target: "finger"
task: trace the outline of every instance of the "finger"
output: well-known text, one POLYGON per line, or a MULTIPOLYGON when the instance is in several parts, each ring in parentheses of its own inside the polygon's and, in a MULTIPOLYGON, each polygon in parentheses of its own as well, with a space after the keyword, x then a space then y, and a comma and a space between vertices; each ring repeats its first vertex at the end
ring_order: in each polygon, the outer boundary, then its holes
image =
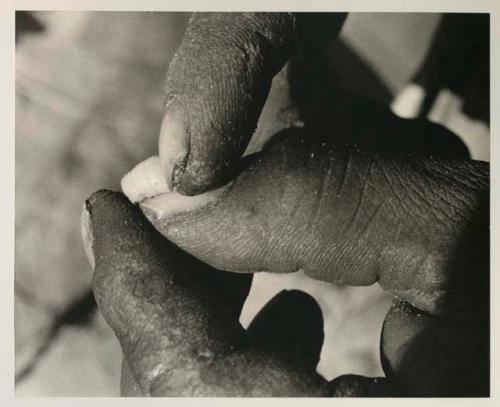
POLYGON ((319 362, 320 354, 324 339, 323 324, 323 319, 320 307, 310 295, 298 290, 281 291, 268 302, 252 321, 247 331, 247 335, 253 346, 262 346, 274 352, 281 351, 283 357, 292 360, 313 371, 319 362))
POLYGON ((384 323, 382 335, 382 354, 384 370, 389 378, 398 377, 407 395, 432 397, 441 396, 484 397, 489 395, 489 332, 488 295, 484 295, 482 300, 466 311, 437 318, 421 312, 401 301, 391 309, 384 323))
MULTIPOLYGON (((390 156, 332 145, 328 141, 295 131, 290 133, 290 137, 272 146, 254 159, 232 183, 208 195, 200 195, 194 205, 183 211, 183 206, 193 203, 190 198, 173 193, 162 194, 142 202, 142 207, 148 217, 162 234, 196 257, 219 269, 244 272, 266 271, 275 272, 291 272, 302 270, 311 277, 325 281, 355 285, 370 285, 377 281, 385 288, 420 309, 433 313, 441 312, 448 305, 448 297, 454 295, 454 305, 459 305, 464 293, 478 285, 478 272, 487 261, 488 233, 489 168, 488 163, 466 160, 441 160, 390 156)), ((483 277, 480 284, 487 284, 483 277)))
MULTIPOLYGON (((143 395, 184 396, 325 396, 331 393, 327 382, 314 372, 314 366, 291 356, 296 346, 293 340, 273 350, 274 339, 258 340, 243 337, 243 330, 238 323, 239 312, 249 288, 250 276, 218 271, 207 267, 182 253, 162 237, 145 219, 138 207, 131 204, 123 195, 101 190, 90 197, 86 205, 89 236, 90 251, 95 260, 94 291, 99 308, 119 339, 124 355, 124 386, 130 386, 125 394, 137 394, 137 385, 143 395), (133 380, 128 380, 127 366, 130 370, 133 380)), ((307 311, 299 313, 297 320, 304 323, 300 326, 289 326, 283 331, 292 332, 294 328, 318 326, 319 320, 305 318, 311 302, 300 298, 307 311)), ((301 350, 307 349, 303 337, 301 350)), ((301 307, 291 305, 292 311, 301 307)))
POLYGON ((290 13, 194 13, 191 19, 183 41, 169 66, 166 85, 166 109, 160 133, 159 150, 163 173, 170 187, 188 195, 199 193, 224 180, 245 149, 253 132, 270 88, 272 79, 294 52, 294 40, 297 36, 323 39, 320 43, 337 34, 345 18, 345 14, 327 14, 321 18, 321 26, 330 28, 321 30, 311 22, 319 18, 315 13, 306 17, 290 13))
POLYGON ((101 190, 88 199, 86 208, 91 226, 85 228, 91 231, 90 243, 95 260, 94 291, 97 303, 105 318, 117 335, 135 380, 144 394, 152 393, 158 380, 175 372, 173 393, 194 391, 191 373, 193 374, 209 363, 217 352, 222 352, 242 330, 238 323, 239 312, 249 288, 250 276, 231 275, 213 270, 206 273, 206 267, 179 255, 179 250, 165 240, 146 220, 139 209, 131 204, 123 195, 101 190))

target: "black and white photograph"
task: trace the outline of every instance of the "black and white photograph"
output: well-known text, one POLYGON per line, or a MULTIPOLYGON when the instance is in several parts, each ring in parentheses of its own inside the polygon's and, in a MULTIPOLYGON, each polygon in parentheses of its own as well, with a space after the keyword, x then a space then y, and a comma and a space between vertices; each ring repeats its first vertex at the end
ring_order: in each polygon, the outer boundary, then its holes
POLYGON ((490 225, 490 124, 496 112, 491 108, 492 12, 292 11, 180 11, 46 10, 42 8, 15 10, 15 220, 13 289, 14 397, 170 397, 403 398, 426 397, 489 398, 493 395, 491 338, 490 225))

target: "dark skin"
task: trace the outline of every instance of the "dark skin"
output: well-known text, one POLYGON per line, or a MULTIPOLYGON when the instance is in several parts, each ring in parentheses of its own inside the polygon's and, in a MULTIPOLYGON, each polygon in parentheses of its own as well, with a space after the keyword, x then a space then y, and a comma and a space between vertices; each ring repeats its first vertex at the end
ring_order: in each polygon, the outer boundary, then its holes
MULTIPOLYGON (((182 46, 169 69, 167 84, 167 111, 160 139, 160 156, 168 183, 182 193, 196 194, 232 179, 216 201, 188 213, 159 215, 151 207, 141 210, 116 193, 98 192, 87 201, 95 263, 94 290, 100 310, 117 335, 124 353, 122 394, 169 396, 483 396, 489 393, 488 313, 489 309, 489 164, 470 160, 454 136, 441 127, 418 121, 403 121, 383 110, 366 104, 354 118, 332 112, 330 123, 310 122, 304 128, 281 131, 263 152, 239 161, 253 131, 272 78, 300 44, 316 44, 309 53, 319 52, 326 31, 310 29, 316 26, 293 14, 253 14, 245 15, 194 15, 182 46), (239 311, 248 292, 252 272, 265 271, 285 273, 300 270, 318 280, 351 285, 370 285, 376 282, 396 298, 384 322, 380 349, 385 378, 372 379, 348 374, 328 383, 315 372, 322 338, 322 321, 311 299, 297 293, 282 295, 262 312, 246 333, 238 324, 239 311), (421 135, 444 142, 432 145, 430 152, 415 151, 414 144, 393 143, 400 135, 421 135), (293 318, 283 321, 287 309, 293 318), (178 154, 189 152, 186 160, 178 154)), ((359 102, 342 100, 342 106, 359 106, 359 102)), ((344 18, 333 14, 338 30, 344 18)))
MULTIPOLYGON (((238 324, 238 315, 248 288, 248 274, 221 273, 191 258, 163 238, 157 230, 179 246, 222 270, 291 272, 297 270, 296 260, 300 259, 307 273, 314 278, 355 285, 368 285, 376 281, 399 298, 387 316, 381 340, 381 353, 385 372, 397 394, 414 395, 484 395, 487 390, 487 266, 482 250, 488 244, 477 245, 478 239, 487 239, 487 224, 479 229, 477 216, 487 202, 487 165, 470 161, 456 162, 462 174, 469 173, 470 189, 454 186, 430 172, 427 181, 459 200, 438 209, 452 211, 462 202, 463 215, 453 214, 457 221, 451 230, 436 218, 421 227, 433 232, 424 237, 406 215, 408 208, 401 208, 401 217, 395 218, 400 235, 392 236, 384 229, 385 211, 399 211, 390 206, 392 197, 388 192, 380 209, 373 209, 371 200, 363 211, 355 211, 349 220, 339 209, 352 198, 349 194, 324 198, 322 227, 308 235, 299 225, 308 223, 311 211, 296 212, 291 230, 275 227, 289 204, 297 201, 306 204, 300 189, 291 187, 285 195, 282 190, 256 186, 253 177, 263 186, 268 180, 291 174, 281 168, 282 148, 265 150, 261 163, 242 173, 228 193, 217 203, 188 214, 159 219, 148 214, 157 231, 150 225, 139 210, 119 194, 94 196, 89 203, 94 233, 93 247, 96 264, 94 284, 97 301, 103 314, 117 334, 134 377, 144 394, 163 395, 308 395, 325 396, 335 394, 335 389, 314 374, 314 364, 307 365, 278 346, 264 351, 240 338, 245 336, 238 324), (344 238, 348 245, 338 250, 332 248, 330 257, 321 256, 324 244, 336 249, 338 234, 326 232, 347 229, 356 234, 357 239, 344 238), (379 258, 378 268, 359 257, 360 251, 373 260, 379 246, 393 248, 397 255, 379 258), (249 192, 266 197, 262 207, 253 208, 251 220, 241 214, 247 210, 249 192), (427 251, 408 251, 407 239, 426 245, 427 251), (435 258, 426 254, 456 251, 457 255, 435 258), (151 384, 149 378, 158 365, 165 366, 151 384), (369 249, 354 245, 356 241, 371 241, 369 249), (270 228, 255 228, 253 218, 270 228), (185 377, 187 382, 179 384, 176 380, 185 377), (274 356, 277 349, 286 356, 274 356), (211 355, 206 361, 198 355, 211 355), (235 227, 239 235, 228 229, 235 227)), ((314 185, 316 175, 324 179, 325 173, 311 171, 306 167, 291 175, 286 186, 295 184, 295 177, 307 177, 301 185, 314 185)), ((415 164, 401 170, 397 178, 423 176, 412 172, 415 164)), ((353 154, 353 174, 357 173, 364 157, 353 154)), ((372 176, 380 189, 389 182, 387 176, 372 176)), ((362 388, 357 394, 372 394, 356 380, 355 385, 362 388)), ((346 167, 338 159, 339 168, 346 167)))
POLYGON ((234 174, 234 169, 250 140, 271 87, 271 80, 291 58, 306 53, 311 60, 322 52, 328 41, 338 34, 347 15, 339 13, 318 13, 306 14, 284 13, 193 13, 183 40, 169 66, 166 84, 166 108, 160 137, 159 154, 162 162, 167 183, 181 193, 189 195, 196 195, 213 187, 234 174))

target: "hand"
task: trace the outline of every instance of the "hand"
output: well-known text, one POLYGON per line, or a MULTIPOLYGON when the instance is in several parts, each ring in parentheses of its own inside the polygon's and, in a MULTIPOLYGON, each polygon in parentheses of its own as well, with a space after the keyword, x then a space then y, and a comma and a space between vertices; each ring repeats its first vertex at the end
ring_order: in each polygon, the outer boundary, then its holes
POLYGON ((400 389, 388 379, 380 378, 345 377, 340 386, 335 382, 330 384, 315 372, 323 339, 323 323, 319 307, 308 295, 297 291, 283 292, 274 298, 259 314, 245 332, 237 322, 241 307, 250 287, 251 275, 222 272, 211 268, 184 253, 161 236, 144 217, 139 208, 131 204, 122 194, 99 190, 88 199, 84 213, 84 227, 89 257, 95 266, 94 291, 100 309, 119 339, 124 355, 121 387, 123 396, 270 396, 397 395, 400 389))
MULTIPOLYGON (((161 190, 162 176, 157 157, 139 166, 127 177, 141 180, 149 196, 154 188, 158 196, 142 201, 142 209, 157 230, 181 248, 218 269, 245 272, 265 271, 290 272, 302 269, 313 278, 352 285, 368 285, 377 282, 398 299, 384 322, 381 343, 381 355, 387 379, 381 388, 364 377, 340 377, 330 386, 309 384, 299 394, 383 394, 399 392, 406 395, 484 395, 488 393, 488 217, 489 169, 487 164, 463 159, 439 159, 401 156, 340 146, 316 134, 303 135, 308 129, 286 131, 281 138, 262 153, 248 159, 239 176, 228 186, 192 198, 161 190)), ((120 329, 109 315, 111 310, 126 310, 124 300, 116 300, 114 295, 125 291, 97 276, 117 275, 115 264, 124 264, 137 277, 131 255, 109 255, 105 244, 96 257, 108 258, 107 267, 96 265, 96 295, 102 311, 119 336, 126 338, 135 321, 145 320, 131 313, 120 329)), ((150 352, 147 344, 135 359, 157 364, 183 352, 173 347, 150 352)), ((295 385, 283 385, 266 394, 298 394, 295 385)), ((162 328, 157 319, 150 324, 150 332, 169 331, 169 326, 162 328)), ((115 223, 132 225, 137 222, 119 220, 119 211, 110 208, 115 223)), ((225 389, 232 394, 247 394, 233 382, 225 389)), ((141 383, 140 369, 141 364, 134 361, 131 366, 135 378, 141 383)), ((105 228, 101 238, 104 242, 114 234, 105 228)), ((158 379, 162 383, 184 375, 171 372, 171 379, 158 379)), ((278 375, 294 374, 294 370, 286 367, 278 375)), ((97 243, 97 226, 104 218, 94 219, 97 243)), ((125 342, 121 339, 126 357, 130 360, 125 342)), ((122 245, 124 253, 133 252, 128 246, 122 245)), ((226 278, 246 277, 227 273, 226 278)), ((130 237, 132 233, 121 231, 121 235, 130 237)), ((145 244, 137 242, 137 252, 145 244)), ((165 315, 172 311, 163 307, 165 315)), ((143 219, 138 225, 148 225, 143 219)))
POLYGON ((190 20, 184 39, 169 66, 166 85, 166 109, 160 133, 159 150, 162 172, 169 186, 183 194, 194 195, 220 184, 230 178, 256 127, 258 119, 271 86, 271 81, 290 58, 300 53, 310 63, 319 55, 330 39, 338 34, 346 17, 343 13, 195 13, 190 20))
MULTIPOLYGON (((128 178, 139 179, 140 190, 123 189, 131 199, 139 200, 147 217, 162 234, 189 253, 222 270, 291 272, 301 268, 314 278, 355 285, 379 284, 399 298, 385 320, 381 341, 381 355, 386 378, 377 380, 345 375, 328 384, 314 372, 321 334, 298 339, 303 347, 285 341, 299 332, 319 332, 318 326, 306 325, 317 311, 305 297, 284 298, 259 317, 257 334, 243 333, 236 320, 246 293, 241 275, 221 274, 183 254, 170 258, 178 250, 155 233, 135 208, 132 216, 130 206, 108 202, 122 198, 103 198, 104 215, 96 217, 96 198, 92 218, 96 264, 95 293, 102 312, 119 337, 125 356, 123 390, 132 388, 145 395, 484 395, 488 393, 488 231, 487 211, 489 172, 486 164, 462 160, 411 159, 399 156, 403 133, 406 145, 426 135, 440 157, 450 155, 450 145, 456 158, 464 155, 463 144, 450 142, 450 133, 422 122, 402 121, 379 111, 370 118, 377 122, 372 126, 357 114, 349 121, 338 121, 338 111, 354 111, 344 100, 325 103, 334 113, 319 115, 331 121, 281 133, 282 140, 258 156, 238 162, 254 128, 272 78, 291 54, 289 22, 297 17, 281 14, 269 25, 266 37, 256 36, 256 55, 269 55, 260 50, 271 44, 278 58, 256 58, 248 65, 232 45, 232 23, 222 24, 223 15, 195 15, 177 55, 170 66, 167 84, 167 108, 160 135, 160 157, 141 164, 128 178), (387 153, 339 149, 339 140, 357 142, 359 138, 373 150, 387 153), (167 190, 193 195, 221 183, 240 172, 232 184, 191 198, 167 190), (284 315, 290 315, 290 324, 271 330, 284 315), (335 144, 320 131, 335 128, 335 144), (128 241, 112 251, 106 241, 128 241), (240 84, 248 98, 235 91, 240 84)), ((233 25, 247 34, 262 22, 260 15, 245 15, 233 25)))

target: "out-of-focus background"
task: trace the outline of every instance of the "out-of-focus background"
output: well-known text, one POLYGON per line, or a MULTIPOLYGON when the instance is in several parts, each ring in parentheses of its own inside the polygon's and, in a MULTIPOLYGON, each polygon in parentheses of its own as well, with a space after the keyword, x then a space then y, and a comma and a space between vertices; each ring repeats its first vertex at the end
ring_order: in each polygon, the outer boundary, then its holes
MULTIPOLYGON (((80 211, 85 198, 99 188, 119 189, 120 178, 138 162, 155 154, 162 110, 162 89, 168 64, 182 37, 189 13, 112 12, 18 12, 16 16, 16 228, 15 269, 15 367, 17 396, 118 396, 121 356, 118 342, 96 309, 91 290, 92 275, 82 247, 80 233, 80 211)), ((471 21, 444 25, 442 14, 361 14, 348 16, 339 41, 331 48, 338 61, 336 71, 363 94, 390 106, 399 115, 409 117, 423 115, 446 125, 462 137, 474 158, 489 160, 489 106, 488 83, 464 88, 464 80, 447 83, 433 74, 445 61, 456 64, 450 70, 460 73, 463 67, 455 55, 429 58, 430 51, 437 38, 453 35, 453 28, 471 21), (481 103, 464 105, 464 93, 481 103), (423 62, 434 60, 423 70, 423 62), (482 109, 469 108, 481 104, 482 109)), ((379 375, 378 346, 373 344, 373 332, 377 333, 389 301, 376 287, 352 290, 306 281, 299 276, 289 276, 286 283, 273 282, 280 277, 273 276, 263 282, 292 287, 301 284, 316 295, 329 325, 325 325, 326 343, 319 369, 328 378, 354 368, 366 374, 379 375), (334 359, 336 348, 343 357, 334 359), (339 303, 351 304, 340 310, 339 303)), ((483 36, 463 51, 468 58, 472 52, 487 68, 488 35, 483 36)), ((481 64, 474 64, 469 57, 467 65, 480 66, 473 73, 467 72, 461 76, 481 76, 481 64)), ((488 26, 484 16, 478 16, 476 32, 488 26)))

